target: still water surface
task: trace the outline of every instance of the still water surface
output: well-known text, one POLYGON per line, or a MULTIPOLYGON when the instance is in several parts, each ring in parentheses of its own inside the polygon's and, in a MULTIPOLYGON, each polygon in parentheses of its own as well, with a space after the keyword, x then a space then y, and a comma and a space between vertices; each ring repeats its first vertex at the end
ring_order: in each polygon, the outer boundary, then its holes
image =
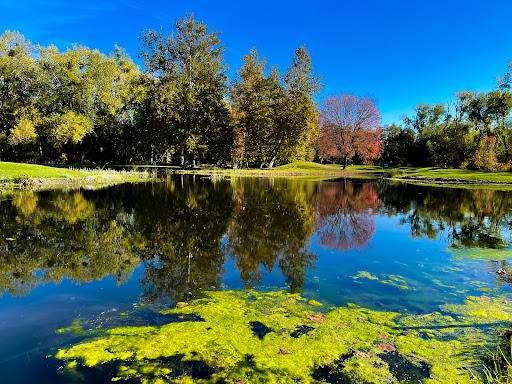
MULTIPOLYGON (((83 318, 100 322, 116 313, 130 313, 135 302, 164 307, 195 297, 204 289, 228 289, 287 290, 332 306, 341 306, 348 302, 372 309, 416 314, 434 312, 441 303, 460 303, 467 295, 509 294, 509 285, 500 281, 496 271, 509 264, 512 215, 512 193, 503 191, 450 189, 398 184, 382 181, 338 180, 317 182, 292 179, 245 178, 234 180, 214 180, 190 176, 169 176, 157 183, 120 185, 97 191, 54 191, 27 193, 0 198, 0 381, 8 383, 67 383, 69 379, 59 372, 60 362, 48 357, 59 347, 73 341, 73 335, 56 333, 57 329, 69 326, 74 319, 83 318)), ((143 325, 158 321, 149 309, 126 319, 128 325, 143 325)))

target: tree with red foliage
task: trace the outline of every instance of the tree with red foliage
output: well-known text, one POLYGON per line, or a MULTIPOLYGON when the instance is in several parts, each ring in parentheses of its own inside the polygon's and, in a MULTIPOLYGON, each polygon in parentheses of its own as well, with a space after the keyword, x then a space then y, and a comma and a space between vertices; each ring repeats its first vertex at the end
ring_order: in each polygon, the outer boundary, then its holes
POLYGON ((371 160, 377 157, 383 145, 380 141, 380 121, 381 117, 374 100, 367 96, 357 96, 349 94, 330 95, 323 101, 319 112, 320 120, 320 134, 315 145, 321 158, 332 158, 343 161, 344 167, 356 156, 366 164, 371 160))

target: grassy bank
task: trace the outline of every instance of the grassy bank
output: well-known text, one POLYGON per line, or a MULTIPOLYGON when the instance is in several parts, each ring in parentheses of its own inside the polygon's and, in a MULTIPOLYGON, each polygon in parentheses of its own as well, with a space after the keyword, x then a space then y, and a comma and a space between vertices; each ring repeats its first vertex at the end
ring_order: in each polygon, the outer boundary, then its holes
POLYGON ((29 185, 66 184, 75 184, 79 185, 86 184, 110 184, 129 181, 138 181, 150 178, 149 172, 129 171, 99 170, 71 168, 66 168, 31 164, 4 162, 0 162, 0 183, 5 186, 18 184, 29 185))
POLYGON ((320 164, 312 162, 300 161, 268 169, 261 169, 257 168, 249 169, 231 169, 211 167, 206 166, 187 170, 172 168, 168 170, 172 173, 186 173, 204 175, 235 176, 258 176, 269 177, 292 176, 304 178, 321 178, 344 177, 383 177, 387 175, 387 170, 376 166, 350 166, 345 169, 341 165, 335 164, 320 164))
POLYGON ((494 172, 454 169, 445 169, 429 167, 425 168, 406 167, 398 168, 385 168, 377 166, 357 165, 350 166, 345 169, 339 164, 321 164, 310 162, 301 161, 268 169, 230 169, 210 167, 201 167, 188 170, 183 170, 175 167, 169 168, 169 172, 176 173, 188 173, 204 175, 243 176, 295 176, 303 178, 361 177, 381 177, 410 182, 415 182, 424 184, 454 186, 462 186, 467 185, 473 187, 480 185, 512 185, 512 172, 494 172))
POLYGON ((176 166, 118 166, 112 165, 116 170, 109 169, 105 170, 88 168, 81 169, 58 165, 52 166, 4 162, 0 162, 0 184, 20 184, 25 183, 34 184, 111 183, 130 181, 138 181, 150 177, 148 171, 155 170, 159 172, 176 173, 231 177, 244 176, 283 177, 297 177, 311 179, 320 179, 344 177, 357 178, 371 178, 380 177, 416 183, 443 186, 464 186, 475 188, 482 186, 496 186, 507 187, 512 186, 512 172, 493 172, 453 169, 404 167, 400 168, 384 168, 376 166, 356 165, 350 166, 345 169, 339 164, 323 164, 301 161, 268 169, 236 169, 207 166, 184 170, 176 166))
POLYGON ((390 170, 392 177, 402 180, 409 180, 421 182, 452 183, 491 184, 512 184, 512 172, 492 172, 473 170, 451 169, 446 169, 429 167, 425 168, 410 168, 398 168, 390 170))

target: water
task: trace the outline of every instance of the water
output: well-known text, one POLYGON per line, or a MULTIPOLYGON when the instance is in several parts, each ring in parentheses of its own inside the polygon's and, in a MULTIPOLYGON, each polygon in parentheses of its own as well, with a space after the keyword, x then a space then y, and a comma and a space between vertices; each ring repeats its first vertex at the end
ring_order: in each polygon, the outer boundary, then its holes
MULTIPOLYGON (((0 375, 7 383, 70 383, 70 379, 59 372, 60 362, 49 357, 58 347, 73 342, 74 335, 57 333, 57 329, 68 327, 74 319, 82 318, 100 322, 120 313, 131 313, 136 303, 146 303, 161 309, 196 296, 206 289, 227 289, 288 290, 331 306, 343 306, 348 302, 372 309, 418 314, 436 311, 441 303, 461 303, 467 295, 509 294, 509 285, 501 281, 495 272, 509 264, 510 224, 512 220, 512 193, 502 191, 437 188, 398 184, 383 181, 337 180, 317 182, 288 179, 251 178, 232 180, 214 180, 190 176, 167 177, 156 183, 122 185, 100 190, 49 191, 0 196, 0 375)), ((153 312, 147 310, 130 319, 134 326, 157 321, 153 312)))

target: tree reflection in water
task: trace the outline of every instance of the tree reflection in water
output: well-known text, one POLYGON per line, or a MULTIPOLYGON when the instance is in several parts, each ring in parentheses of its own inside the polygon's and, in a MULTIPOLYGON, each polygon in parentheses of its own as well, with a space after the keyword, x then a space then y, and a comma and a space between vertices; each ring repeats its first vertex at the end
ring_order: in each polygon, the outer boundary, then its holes
POLYGON ((176 176, 151 184, 122 185, 99 191, 20 193, 11 200, 0 202, 0 294, 7 293, 13 296, 23 296, 36 286, 49 282, 59 283, 65 277, 77 283, 85 283, 111 276, 119 285, 127 281, 136 267, 142 264, 140 283, 144 300, 154 302, 187 298, 205 289, 219 289, 226 274, 225 263, 231 259, 247 289, 262 283, 263 276, 278 271, 283 277, 290 291, 297 292, 303 288, 309 271, 315 268, 317 257, 311 250, 311 237, 318 239, 319 246, 340 252, 368 247, 375 232, 375 215, 398 216, 400 224, 407 227, 412 237, 438 238, 440 230, 453 248, 504 248, 509 244, 512 198, 511 193, 488 190, 441 189, 383 182, 355 181, 308 182, 296 179, 245 178, 229 180, 212 180, 191 176, 176 176))
POLYGON ((313 203, 316 207, 316 226, 319 233, 319 242, 322 247, 339 251, 346 251, 354 248, 360 250, 367 247, 375 231, 375 222, 373 217, 380 204, 378 195, 372 183, 365 182, 357 183, 345 180, 341 182, 326 182, 318 184, 312 199, 313 203))
POLYGON ((478 189, 437 188, 409 185, 404 186, 400 183, 380 183, 378 188, 379 194, 383 202, 381 212, 390 216, 400 215, 400 222, 408 227, 413 238, 424 237, 435 240, 441 232, 446 235, 452 247, 458 248, 462 247, 503 248, 510 241, 508 233, 512 222, 512 194, 505 191, 478 189))
POLYGON ((304 284, 307 271, 312 268, 317 259, 315 255, 309 250, 309 240, 314 231, 314 209, 307 201, 306 196, 307 190, 305 184, 295 179, 285 179, 279 180, 256 178, 249 178, 236 181, 234 191, 235 209, 228 236, 227 247, 229 253, 240 274, 240 278, 244 281, 246 288, 252 288, 262 281, 262 268, 270 274, 277 265, 291 292, 297 292, 301 290, 304 284))
POLYGON ((212 182, 199 179, 185 174, 177 179, 168 179, 163 183, 153 184, 151 189, 142 187, 137 195, 134 210, 134 216, 139 230, 145 240, 144 252, 141 256, 144 263, 143 277, 140 281, 143 291, 144 300, 153 302, 196 295, 202 289, 219 288, 225 271, 226 253, 222 244, 223 238, 227 232, 232 215, 233 207, 229 182, 223 181, 212 182))
MULTIPOLYGON (((80 284, 102 279, 110 274, 119 285, 126 281, 139 262, 139 253, 144 240, 134 229, 133 218, 127 213, 117 209, 99 209, 98 205, 76 192, 53 192, 34 194, 29 193, 17 196, 10 202, 0 203, 1 231, 3 235, 0 240, 0 295, 6 292, 13 296, 24 296, 35 286, 49 282, 59 283, 64 276, 80 284)), ((109 205, 113 207, 115 203, 111 201, 109 205)))

